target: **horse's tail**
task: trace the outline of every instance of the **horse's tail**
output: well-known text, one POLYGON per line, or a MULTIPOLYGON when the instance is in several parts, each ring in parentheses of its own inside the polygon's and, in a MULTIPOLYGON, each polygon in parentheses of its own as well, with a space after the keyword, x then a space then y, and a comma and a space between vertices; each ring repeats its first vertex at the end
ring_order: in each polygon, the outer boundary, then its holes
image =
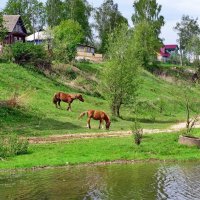
POLYGON ((55 93, 53 97, 53 103, 56 104, 57 104, 57 103, 59 99, 58 97, 59 93, 55 93))
POLYGON ((82 113, 81 113, 78 119, 80 119, 88 112, 86 111, 82 113))

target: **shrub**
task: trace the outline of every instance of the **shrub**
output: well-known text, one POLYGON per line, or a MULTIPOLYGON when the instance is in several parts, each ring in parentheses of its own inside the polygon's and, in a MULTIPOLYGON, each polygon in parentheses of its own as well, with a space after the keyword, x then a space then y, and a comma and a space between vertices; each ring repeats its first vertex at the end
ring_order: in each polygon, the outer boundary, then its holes
POLYGON ((11 135, 9 136, 1 136, 0 139, 0 157, 3 158, 4 158, 21 154, 26 154, 28 151, 28 146, 29 144, 27 139, 22 139, 20 138, 16 135, 11 135))
POLYGON ((13 59, 13 55, 10 45, 5 45, 3 48, 2 54, 0 54, 0 61, 3 63, 8 62, 12 62, 14 58, 13 59))
POLYGON ((74 59, 76 54, 76 50, 77 44, 82 42, 83 40, 83 32, 82 28, 79 23, 73 20, 69 19, 70 20, 63 21, 57 26, 53 29, 54 36, 53 43, 54 47, 53 50, 53 54, 56 60, 66 63, 70 62, 74 59))
POLYGON ((35 45, 32 43, 25 43, 17 42, 11 45, 11 47, 13 56, 16 63, 21 64, 29 63, 35 65, 33 66, 37 66, 39 68, 46 68, 50 67, 50 63, 46 52, 43 46, 41 45, 35 45))
POLYGON ((137 121, 135 121, 133 127, 132 126, 132 131, 134 139, 134 141, 136 145, 140 145, 141 142, 143 137, 143 129, 142 129, 137 121))

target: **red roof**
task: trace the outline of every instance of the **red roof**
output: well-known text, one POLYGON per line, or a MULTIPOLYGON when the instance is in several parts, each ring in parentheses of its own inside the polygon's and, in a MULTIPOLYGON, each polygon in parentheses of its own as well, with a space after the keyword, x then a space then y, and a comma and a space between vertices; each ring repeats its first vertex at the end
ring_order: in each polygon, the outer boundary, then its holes
POLYGON ((178 45, 173 44, 171 45, 164 45, 164 48, 167 49, 174 49, 178 48, 178 45))

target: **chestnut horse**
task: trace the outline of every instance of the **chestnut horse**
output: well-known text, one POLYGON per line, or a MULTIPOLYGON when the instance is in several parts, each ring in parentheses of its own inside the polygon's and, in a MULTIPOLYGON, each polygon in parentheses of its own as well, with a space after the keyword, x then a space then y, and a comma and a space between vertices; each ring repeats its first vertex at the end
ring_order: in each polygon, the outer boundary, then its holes
POLYGON ((84 102, 84 100, 81 94, 69 94, 61 92, 59 92, 55 94, 53 98, 53 102, 56 106, 57 109, 59 104, 59 107, 61 107, 60 104, 61 101, 68 103, 68 105, 67 110, 69 111, 70 110, 71 112, 71 103, 76 99, 81 100, 79 101, 84 102))
POLYGON ((87 126, 90 130, 91 128, 90 121, 92 117, 94 120, 98 120, 100 121, 99 125, 99 128, 100 130, 102 125, 103 119, 106 123, 106 128, 108 131, 111 123, 110 120, 108 116, 105 112, 101 111, 91 110, 87 110, 89 111, 86 111, 80 114, 79 119, 82 118, 86 113, 88 117, 87 122, 87 126))

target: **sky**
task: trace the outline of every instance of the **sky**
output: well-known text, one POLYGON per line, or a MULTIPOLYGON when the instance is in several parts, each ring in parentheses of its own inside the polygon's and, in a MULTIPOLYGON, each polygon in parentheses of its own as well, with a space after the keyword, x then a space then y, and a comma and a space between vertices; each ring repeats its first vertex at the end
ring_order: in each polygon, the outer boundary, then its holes
MULTIPOLYGON (((177 33, 173 30, 173 27, 175 27, 176 23, 181 21, 181 16, 182 18, 183 14, 188 15, 196 20, 197 16, 200 20, 200 0, 157 0, 158 5, 159 4, 163 6, 162 7, 161 14, 164 16, 165 20, 165 24, 163 28, 162 29, 161 36, 164 40, 164 44, 176 44, 177 37, 177 33)), ((129 20, 129 24, 132 25, 131 18, 133 11, 133 6, 132 8, 133 2, 135 0, 114 0, 115 3, 118 3, 118 6, 120 11, 123 15, 125 17, 129 20)), ((101 5, 103 1, 104 0, 88 0, 89 3, 95 7, 97 7, 101 5)), ((0 0, 0 9, 4 8, 7 1, 8 0, 0 0)), ((46 1, 44 0, 40 0, 44 2, 46 1)))

